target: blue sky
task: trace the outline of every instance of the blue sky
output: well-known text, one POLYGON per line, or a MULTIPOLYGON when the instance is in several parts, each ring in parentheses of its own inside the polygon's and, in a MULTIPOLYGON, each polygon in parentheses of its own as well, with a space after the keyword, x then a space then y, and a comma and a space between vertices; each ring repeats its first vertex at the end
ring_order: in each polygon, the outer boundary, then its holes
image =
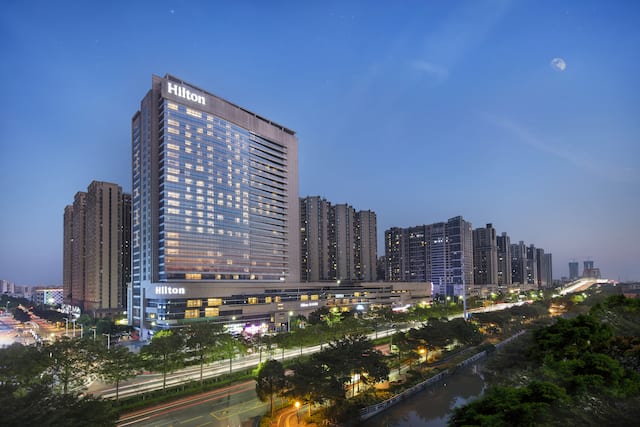
POLYGON ((461 214, 477 228, 489 222, 516 241, 523 240, 554 253, 554 278, 568 274, 568 261, 591 258, 607 277, 640 280, 640 25, 639 1, 410 1, 388 2, 355 1, 119 2, 5 1, 0 19, 0 39, 2 95, 0 110, 0 277, 21 284, 62 284, 62 220, 64 207, 94 179, 115 182, 130 192, 130 119, 150 85, 152 75, 170 73, 298 132, 300 148, 300 195, 315 195, 377 212, 380 255, 385 228, 432 223, 461 214))

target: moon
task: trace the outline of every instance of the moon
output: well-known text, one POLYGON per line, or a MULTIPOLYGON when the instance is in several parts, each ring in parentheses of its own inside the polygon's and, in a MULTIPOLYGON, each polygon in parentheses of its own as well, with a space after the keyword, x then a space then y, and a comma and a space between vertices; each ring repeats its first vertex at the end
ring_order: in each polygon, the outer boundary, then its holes
POLYGON ((564 60, 564 59, 557 57, 559 58, 553 58, 550 63, 550 66, 554 69, 561 72, 565 70, 567 66, 565 61, 564 60))

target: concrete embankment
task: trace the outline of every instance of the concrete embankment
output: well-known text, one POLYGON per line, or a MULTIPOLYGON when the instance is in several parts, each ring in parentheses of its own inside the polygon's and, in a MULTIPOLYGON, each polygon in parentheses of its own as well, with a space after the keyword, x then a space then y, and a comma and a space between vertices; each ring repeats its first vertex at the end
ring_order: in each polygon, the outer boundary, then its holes
MULTIPOLYGON (((454 375, 456 369, 467 366, 487 356, 487 352, 483 351, 472 356, 459 363, 451 370, 447 369, 428 379, 407 389, 391 398, 377 404, 361 409, 360 414, 360 420, 364 421, 382 412, 413 395, 422 391, 427 387, 441 381, 450 375, 454 375)), ((521 336, 526 331, 522 331, 502 341, 495 346, 497 350, 504 345, 521 336)))

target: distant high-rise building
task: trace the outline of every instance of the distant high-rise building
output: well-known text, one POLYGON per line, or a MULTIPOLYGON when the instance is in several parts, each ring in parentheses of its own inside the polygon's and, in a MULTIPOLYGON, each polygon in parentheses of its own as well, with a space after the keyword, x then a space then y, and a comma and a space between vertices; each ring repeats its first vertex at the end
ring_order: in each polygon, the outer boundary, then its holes
MULTIPOLYGON (((86 201, 87 192, 79 192, 74 196, 71 232, 64 232, 65 236, 71 234, 72 240, 70 247, 71 251, 68 255, 72 257, 71 264, 71 281, 68 285, 63 282, 63 287, 65 296, 69 295, 68 304, 84 309, 86 278, 86 201), (66 292, 68 288, 71 292, 66 292)), ((64 262, 66 266, 70 262, 64 262)), ((63 277, 68 276, 63 273, 63 277)))
POLYGON ((129 195, 123 194, 120 185, 105 182, 93 181, 89 186, 87 192, 78 192, 74 199, 74 204, 66 206, 64 211, 63 250, 63 291, 65 303, 79 307, 83 310, 99 317, 121 313, 126 306, 126 287, 129 279, 127 272, 130 268, 130 257, 125 256, 130 238, 130 210, 129 195))
POLYGON ((468 287, 473 285, 473 235, 470 223, 459 216, 443 222, 406 228, 391 228, 385 232, 385 262, 386 280, 393 281, 432 282, 434 295, 445 296, 458 296, 463 294, 463 284, 468 287))
POLYGON ((569 278, 570 280, 574 280, 580 277, 579 272, 579 263, 575 261, 571 261, 570 263, 569 261, 569 278))
POLYGON ((595 268, 594 266, 594 262, 590 260, 588 260, 583 262, 584 268, 582 277, 587 278, 599 278, 601 277, 600 270, 599 268, 595 268))
POLYGON ((333 205, 319 196, 300 198, 301 232, 301 281, 344 280, 374 281, 376 277, 377 244, 376 235, 377 231, 376 216, 373 211, 356 211, 348 204, 333 205))
MULTIPOLYGON (((202 318, 230 322, 265 318, 253 316, 245 306, 226 307, 222 299, 258 305, 258 296, 246 297, 247 293, 258 293, 267 286, 298 286, 300 277, 300 222, 298 192, 298 141, 294 131, 227 101, 173 76, 153 76, 151 87, 132 119, 133 192, 132 197, 132 262, 129 321, 145 339, 156 330, 171 328, 202 318)), ((272 302, 271 296, 262 296, 261 303, 272 302)))
POLYGON ((122 301, 126 305, 128 298, 128 288, 131 282, 131 232, 132 228, 131 217, 131 194, 126 193, 122 193, 121 218, 120 228, 122 239, 120 247, 120 256, 122 269, 121 274, 120 287, 118 291, 118 300, 122 301))
POLYGON ((590 274, 588 274, 594 267, 594 262, 591 260, 585 260, 587 261, 583 261, 583 277, 591 277, 590 274))
POLYGON ((538 285, 538 273, 537 260, 536 256, 537 252, 536 247, 532 244, 526 248, 526 252, 527 256, 526 261, 526 284, 531 285, 538 285))
POLYGON ((329 265, 330 260, 329 255, 330 250, 329 227, 331 203, 319 196, 300 198, 300 211, 301 223, 300 227, 301 245, 301 280, 307 282, 313 282, 326 280, 330 280, 329 265))
POLYGON ((0 279, 0 293, 7 294, 11 295, 15 293, 15 285, 14 283, 4 279, 0 279))
POLYGON ((356 212, 355 221, 356 228, 355 233, 355 248, 356 276, 357 280, 365 281, 367 282, 376 280, 377 252, 377 218, 375 212, 369 210, 356 212))
POLYGON ((511 252, 511 247, 510 238, 504 231, 500 236, 496 236, 498 252, 498 286, 510 286, 512 283, 511 252))
POLYGON ((330 232, 333 240, 330 246, 330 275, 338 280, 355 280, 355 261, 354 246, 355 237, 354 233, 355 225, 355 212, 353 208, 346 204, 339 204, 332 207, 330 217, 330 232))
POLYGON ((379 281, 384 281, 385 279, 385 256, 383 255, 378 257, 377 261, 376 276, 376 280, 379 281))
POLYGON ((538 247, 536 250, 537 282, 539 289, 546 289, 552 287, 553 283, 552 272, 552 258, 550 253, 545 253, 544 249, 538 247))
POLYGON ((485 228, 478 228, 473 231, 473 255, 474 285, 498 284, 498 251, 496 233, 495 229, 491 224, 487 224, 485 228))
POLYGON ((553 287, 554 282, 553 279, 553 270, 552 253, 544 253, 544 263, 543 276, 545 276, 546 287, 549 288, 553 287))
POLYGON ((447 221, 446 231, 449 242, 449 255, 451 263, 451 270, 453 282, 453 295, 463 295, 463 285, 467 288, 474 285, 473 276, 473 236, 471 223, 464 220, 460 215, 447 221))
POLYGON ((527 284, 527 248, 522 240, 516 244, 511 244, 511 250, 510 248, 511 256, 512 282, 514 284, 527 284))
POLYGON ((73 274, 74 258, 73 254, 74 246, 74 229, 73 231, 74 219, 73 217, 74 209, 73 205, 67 205, 64 210, 63 223, 63 301, 68 304, 74 304, 75 302, 73 296, 73 274))

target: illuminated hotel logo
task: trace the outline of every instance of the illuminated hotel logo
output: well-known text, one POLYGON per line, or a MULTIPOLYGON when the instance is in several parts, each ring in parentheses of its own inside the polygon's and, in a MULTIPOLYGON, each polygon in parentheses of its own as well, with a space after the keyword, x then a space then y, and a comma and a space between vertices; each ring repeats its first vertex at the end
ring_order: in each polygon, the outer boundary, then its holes
POLYGON ((186 293, 185 288, 181 287, 161 286, 156 286, 155 289, 155 294, 158 295, 183 295, 186 293))
POLYGON ((172 84, 171 82, 167 82, 167 88, 168 94, 172 94, 177 96, 191 101, 202 105, 206 105, 204 96, 193 93, 186 88, 177 84, 172 84))

